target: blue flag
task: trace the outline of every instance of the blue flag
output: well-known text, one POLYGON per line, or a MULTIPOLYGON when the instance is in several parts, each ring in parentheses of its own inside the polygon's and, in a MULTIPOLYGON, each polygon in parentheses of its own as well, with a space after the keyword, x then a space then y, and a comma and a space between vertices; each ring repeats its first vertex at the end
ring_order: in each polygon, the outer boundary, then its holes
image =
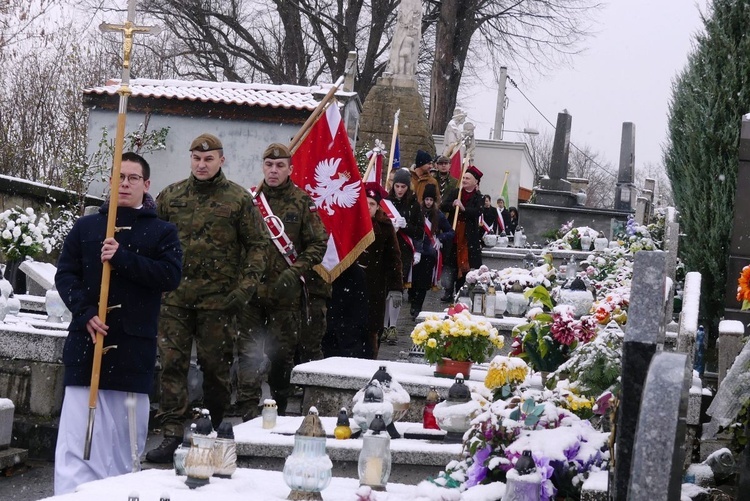
POLYGON ((396 138, 395 145, 393 153, 393 161, 392 168, 393 170, 401 168, 400 163, 400 155, 399 140, 398 135, 396 138))

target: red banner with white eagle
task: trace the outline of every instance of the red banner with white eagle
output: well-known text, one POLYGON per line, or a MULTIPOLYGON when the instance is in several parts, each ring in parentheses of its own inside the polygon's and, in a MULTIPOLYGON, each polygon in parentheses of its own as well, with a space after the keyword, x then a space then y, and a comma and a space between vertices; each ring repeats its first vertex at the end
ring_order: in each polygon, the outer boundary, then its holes
POLYGON ((360 254, 374 239, 372 224, 359 170, 338 108, 334 102, 313 126, 293 155, 291 179, 299 187, 305 190, 314 201, 322 221, 329 233, 328 247, 322 263, 315 269, 329 284, 355 261, 360 254))

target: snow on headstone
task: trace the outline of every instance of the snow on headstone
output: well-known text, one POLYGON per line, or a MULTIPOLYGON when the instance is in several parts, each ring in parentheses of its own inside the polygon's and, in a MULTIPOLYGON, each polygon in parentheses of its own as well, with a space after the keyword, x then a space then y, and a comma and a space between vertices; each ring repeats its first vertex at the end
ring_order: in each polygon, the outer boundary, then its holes
POLYGON ((0 451, 8 448, 11 440, 15 406, 11 400, 6 398, 0 398, 0 451))

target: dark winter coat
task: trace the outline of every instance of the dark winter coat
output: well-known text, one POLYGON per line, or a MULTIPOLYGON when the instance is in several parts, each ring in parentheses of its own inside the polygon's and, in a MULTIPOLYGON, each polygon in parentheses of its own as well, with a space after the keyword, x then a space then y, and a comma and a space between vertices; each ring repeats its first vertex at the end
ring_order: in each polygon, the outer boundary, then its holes
MULTIPOLYGON (((419 264, 414 266, 412 278, 412 287, 415 289, 429 289, 432 285, 432 276, 434 267, 437 262, 437 251, 433 245, 431 240, 425 232, 423 243, 422 259, 419 264)), ((451 251, 455 233, 451 225, 443 213, 434 206, 436 215, 437 225, 433 222, 432 227, 432 233, 440 242, 442 246, 443 260, 445 260, 451 251)), ((429 217, 429 212, 424 211, 425 217, 429 217)))
MULTIPOLYGON (((482 242, 483 232, 479 224, 479 217, 483 203, 482 195, 477 188, 469 199, 468 203, 464 204, 465 211, 459 212, 458 218, 465 221, 465 228, 468 245, 469 265, 471 269, 477 269, 482 265, 481 246, 482 242)), ((458 196, 458 189, 453 189, 442 203, 440 209, 447 213, 448 221, 452 223, 456 208, 453 207, 453 203, 458 196)), ((454 244, 449 262, 451 266, 456 266, 456 247, 454 244)))
MULTIPOLYGON (((120 230, 114 235, 120 246, 111 260, 111 273, 106 323, 110 327, 104 338, 104 348, 112 347, 102 357, 100 389, 149 393, 153 384, 157 345, 157 323, 162 293, 176 288, 180 282, 182 266, 182 252, 175 225, 158 219, 152 199, 147 194, 148 202, 140 209, 118 207, 116 225, 120 230)), ((79 218, 66 238, 58 262, 55 282, 57 289, 73 316, 63 351, 65 368, 64 385, 90 386, 94 346, 86 327, 87 322, 97 315, 102 276, 101 249, 106 233, 107 209, 104 205, 99 213, 79 218)))
POLYGON ((395 194, 391 193, 388 198, 394 205, 401 216, 406 219, 407 228, 400 228, 397 233, 401 259, 403 280, 407 281, 413 258, 413 253, 422 251, 422 242, 424 235, 424 225, 421 208, 413 192, 408 191, 400 200, 396 198, 395 194), (414 252, 410 247, 402 235, 410 236, 414 246, 414 252))
POLYGON ((386 303, 386 296, 389 291, 403 291, 403 281, 400 250, 394 228, 390 220, 382 210, 378 209, 372 221, 374 236, 374 240, 360 256, 358 262, 365 270, 367 278, 368 300, 368 332, 377 332, 382 329, 386 303))

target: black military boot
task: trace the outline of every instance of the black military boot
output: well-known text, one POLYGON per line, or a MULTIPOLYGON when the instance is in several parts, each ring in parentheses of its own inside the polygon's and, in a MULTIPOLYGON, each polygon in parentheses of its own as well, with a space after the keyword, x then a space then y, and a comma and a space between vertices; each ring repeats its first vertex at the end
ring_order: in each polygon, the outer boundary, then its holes
POLYGON ((146 461, 153 463, 169 463, 173 462, 174 452, 182 442, 182 437, 165 436, 160 445, 150 451, 146 455, 146 461))

